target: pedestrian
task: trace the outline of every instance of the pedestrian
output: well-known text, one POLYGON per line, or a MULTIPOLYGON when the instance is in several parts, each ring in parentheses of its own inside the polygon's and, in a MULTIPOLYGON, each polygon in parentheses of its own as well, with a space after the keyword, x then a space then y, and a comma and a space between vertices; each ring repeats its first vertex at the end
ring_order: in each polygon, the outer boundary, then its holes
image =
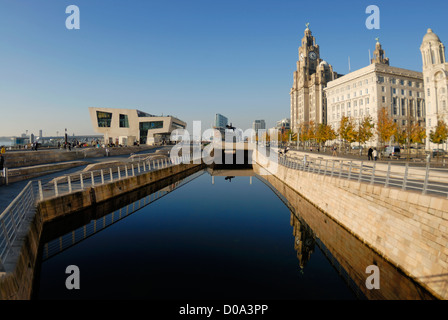
POLYGON ((371 146, 368 151, 368 161, 369 161, 373 160, 373 150, 371 146))
POLYGON ((0 152, 0 175, 3 177, 5 177, 4 160, 3 153, 2 155, 0 152))
POLYGON ((337 149, 334 145, 332 149, 333 151, 332 155, 335 156, 337 156, 337 150, 336 152, 337 149))
POLYGON ((374 161, 377 161, 378 159, 378 153, 376 148, 374 148, 372 155, 374 159, 374 161))
POLYGON ((0 150, 1 154, 5 154, 6 150, 4 146, 2 146, 1 151, 0 150))

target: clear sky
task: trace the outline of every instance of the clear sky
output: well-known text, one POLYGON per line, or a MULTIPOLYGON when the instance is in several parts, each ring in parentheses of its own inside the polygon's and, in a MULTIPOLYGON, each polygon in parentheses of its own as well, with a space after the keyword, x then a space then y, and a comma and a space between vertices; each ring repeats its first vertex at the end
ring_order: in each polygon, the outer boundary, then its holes
POLYGON ((272 127, 276 121, 290 116, 290 89, 298 55, 298 49, 307 21, 321 49, 321 57, 331 64, 338 73, 348 74, 348 56, 353 71, 369 64, 369 49, 373 52, 378 35, 392 66, 421 71, 422 65, 419 47, 427 28, 431 27, 444 43, 448 45, 448 1, 436 0, 415 1, 387 0, 319 0, 169 0, 0 0, 0 136, 19 135, 27 130, 35 134, 42 128, 45 137, 68 129, 69 134, 94 134, 88 111, 89 106, 139 109, 152 114, 174 115, 187 122, 190 129, 193 120, 202 120, 203 126, 210 127, 216 113, 224 114, 237 127, 247 130, 255 119, 265 119, 268 127, 272 127), (73 4, 80 8, 80 30, 69 30, 65 28, 66 7, 73 4), (366 7, 372 4, 380 7, 380 30, 368 30, 364 24, 367 18, 366 7))

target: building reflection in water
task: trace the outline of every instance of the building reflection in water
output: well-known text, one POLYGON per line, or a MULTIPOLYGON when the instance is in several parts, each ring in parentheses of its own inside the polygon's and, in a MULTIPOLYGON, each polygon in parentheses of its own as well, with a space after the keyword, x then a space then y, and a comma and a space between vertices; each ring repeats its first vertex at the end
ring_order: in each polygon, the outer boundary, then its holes
POLYGON ((299 261, 299 264, 302 274, 311 256, 314 251, 315 245, 315 234, 308 225, 295 216, 293 212, 291 212, 291 225, 293 228, 293 234, 295 238, 294 247, 297 253, 297 257, 299 261))

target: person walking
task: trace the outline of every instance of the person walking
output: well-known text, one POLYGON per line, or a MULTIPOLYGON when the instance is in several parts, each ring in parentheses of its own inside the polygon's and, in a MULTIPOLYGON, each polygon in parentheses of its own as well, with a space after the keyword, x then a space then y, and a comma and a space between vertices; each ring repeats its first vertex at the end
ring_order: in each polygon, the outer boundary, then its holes
POLYGON ((375 147, 372 154, 375 162, 376 161, 378 160, 378 153, 376 148, 375 147))
POLYGON ((373 159, 373 150, 371 146, 368 151, 368 161, 372 161, 373 159))
POLYGON ((5 154, 6 150, 4 146, 3 145, 0 152, 2 155, 5 154))

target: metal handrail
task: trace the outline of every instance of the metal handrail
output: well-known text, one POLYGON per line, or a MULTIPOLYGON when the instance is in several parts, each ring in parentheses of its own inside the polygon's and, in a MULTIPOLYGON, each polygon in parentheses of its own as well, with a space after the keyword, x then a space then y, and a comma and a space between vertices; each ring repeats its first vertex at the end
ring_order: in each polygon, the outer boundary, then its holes
POLYGON ((443 196, 448 197, 448 178, 446 183, 441 177, 431 177, 431 168, 429 162, 424 170, 414 170, 417 168, 412 168, 406 163, 404 170, 392 171, 391 167, 391 163, 387 163, 387 170, 379 168, 376 162, 372 164, 367 165, 363 162, 359 163, 352 161, 346 161, 318 158, 320 159, 313 159, 308 156, 302 157, 297 156, 291 157, 286 155, 279 157, 279 164, 286 167, 296 170, 345 179, 370 184, 380 185, 390 188, 392 187, 404 190, 410 190, 419 191, 423 194, 430 194, 436 196, 443 196))
POLYGON ((70 193, 77 192, 91 186, 101 185, 132 176, 140 175, 151 171, 155 171, 184 163, 189 163, 194 160, 188 155, 175 158, 173 162, 172 158, 140 162, 133 162, 121 169, 113 167, 76 174, 70 174, 54 179, 29 181, 26 186, 20 193, 8 206, 0 215, 0 272, 5 272, 5 261, 10 257, 13 252, 13 245, 18 236, 18 232, 22 229, 27 214, 35 211, 37 203, 45 199, 70 193), (109 176, 104 173, 108 172, 109 176))
POLYGON ((5 263, 13 249, 12 248, 15 240, 17 239, 19 231, 23 229, 25 219, 29 213, 33 212, 35 208, 35 203, 36 203, 34 195, 32 182, 30 181, 20 193, 0 215, 0 271, 5 271, 5 263))

